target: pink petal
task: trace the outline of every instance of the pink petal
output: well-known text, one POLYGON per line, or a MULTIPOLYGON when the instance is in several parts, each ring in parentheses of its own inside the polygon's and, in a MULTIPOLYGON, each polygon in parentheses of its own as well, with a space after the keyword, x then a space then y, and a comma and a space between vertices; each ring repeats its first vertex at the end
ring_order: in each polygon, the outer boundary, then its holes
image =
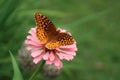
POLYGON ((41 46, 41 44, 30 40, 25 40, 25 44, 28 44, 37 46, 41 46))
POLYGON ((27 50, 31 50, 35 47, 31 46, 27 46, 26 48, 27 50))
POLYGON ((74 51, 69 51, 69 49, 57 49, 59 52, 60 53, 70 54, 74 56, 76 55, 76 52, 74 51))
POLYGON ((65 53, 64 58, 64 59, 68 60, 68 61, 73 59, 73 56, 71 55, 66 55, 65 53))
POLYGON ((46 60, 46 64, 52 64, 53 62, 54 61, 46 60))
POLYGON ((55 55, 51 50, 50 55, 49 59, 50 57, 50 61, 53 61, 55 59, 55 55))
POLYGON ((76 56, 76 52, 65 52, 66 54, 70 54, 71 55, 76 56))
POLYGON ((60 59, 63 58, 61 59, 72 60, 73 59, 73 55, 61 53, 56 54, 58 55, 60 59))
POLYGON ((62 62, 56 57, 54 61, 55 67, 56 65, 58 69, 62 68, 62 62))
POLYGON ((75 47, 71 48, 68 47, 64 48, 58 48, 65 51, 73 51, 71 52, 77 51, 77 48, 75 47))
POLYGON ((26 44, 29 44, 29 40, 30 41, 28 38, 27 41, 26 39, 24 43, 26 44))
POLYGON ((42 46, 38 46, 28 45, 27 48, 27 50, 38 49, 42 49, 42 46))
POLYGON ((75 56, 76 54, 76 52, 71 52, 73 51, 69 52, 71 51, 62 51, 64 50, 60 51, 65 54, 66 54, 70 55, 68 54, 75 56))
POLYGON ((56 53, 61 60, 64 58, 62 54, 60 53, 56 53))
POLYGON ((32 57, 36 57, 41 55, 44 51, 42 50, 36 50, 35 52, 34 50, 31 54, 32 57))
POLYGON ((30 35, 28 35, 27 38, 27 40, 30 40, 40 44, 40 42, 37 37, 34 37, 30 35))
POLYGON ((60 30, 60 32, 66 32, 66 30, 64 29, 59 28, 56 30, 60 30))
POLYGON ((43 56, 44 61, 45 60, 48 60, 49 56, 49 52, 46 52, 43 56))
POLYGON ((33 61, 35 64, 36 64, 43 59, 42 58, 43 55, 41 55, 36 57, 35 57, 33 61))
POLYGON ((60 60, 56 57, 54 61, 54 63, 56 66, 60 66, 60 60))
POLYGON ((36 35, 36 28, 31 28, 28 33, 32 34, 31 35, 35 37, 36 35))

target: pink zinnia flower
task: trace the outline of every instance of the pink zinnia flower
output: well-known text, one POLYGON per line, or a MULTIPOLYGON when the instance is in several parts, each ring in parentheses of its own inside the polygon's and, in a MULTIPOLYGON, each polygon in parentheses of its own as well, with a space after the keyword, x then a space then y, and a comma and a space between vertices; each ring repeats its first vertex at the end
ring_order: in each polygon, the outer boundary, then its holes
MULTIPOLYGON (((29 30, 29 34, 31 35, 28 35, 26 41, 25 39, 25 44, 29 45, 27 47, 28 50, 31 50, 31 55, 34 59, 33 60, 34 63, 36 64, 42 60, 45 60, 46 62, 46 64, 54 64, 58 69, 62 68, 63 65, 61 61, 62 60, 64 59, 70 61, 68 60, 72 60, 76 54, 77 49, 76 44, 76 42, 73 42, 75 43, 71 45, 61 46, 60 47, 53 50, 48 50, 45 46, 45 44, 42 44, 38 39, 36 35, 36 28, 32 28, 29 30)), ((66 30, 59 29, 61 33, 62 32, 66 32, 66 30)))

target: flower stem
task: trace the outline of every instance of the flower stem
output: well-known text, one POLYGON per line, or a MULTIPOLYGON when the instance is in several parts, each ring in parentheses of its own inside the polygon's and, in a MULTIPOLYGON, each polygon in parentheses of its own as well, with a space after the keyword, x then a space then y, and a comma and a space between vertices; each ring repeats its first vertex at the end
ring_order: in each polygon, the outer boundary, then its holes
POLYGON ((41 63, 37 68, 29 79, 30 80, 34 80, 34 79, 37 75, 39 72, 39 70, 40 72, 43 67, 45 63, 45 61, 42 61, 41 63))

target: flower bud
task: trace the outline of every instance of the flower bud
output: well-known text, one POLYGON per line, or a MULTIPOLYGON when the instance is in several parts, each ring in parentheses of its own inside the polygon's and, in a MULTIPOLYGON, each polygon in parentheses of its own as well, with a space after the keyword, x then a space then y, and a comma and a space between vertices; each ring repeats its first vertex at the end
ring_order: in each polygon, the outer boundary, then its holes
POLYGON ((42 72, 43 76, 49 79, 53 79, 52 80, 58 76, 59 74, 60 76, 60 71, 61 73, 60 69, 59 69, 53 64, 50 65, 46 64, 45 64, 42 70, 42 72))
POLYGON ((19 54, 19 59, 20 67, 25 71, 28 73, 33 73, 35 70, 38 64, 37 65, 33 63, 33 58, 31 56, 31 51, 28 51, 26 48, 27 45, 25 44, 23 44, 21 48, 20 48, 18 52, 19 54))

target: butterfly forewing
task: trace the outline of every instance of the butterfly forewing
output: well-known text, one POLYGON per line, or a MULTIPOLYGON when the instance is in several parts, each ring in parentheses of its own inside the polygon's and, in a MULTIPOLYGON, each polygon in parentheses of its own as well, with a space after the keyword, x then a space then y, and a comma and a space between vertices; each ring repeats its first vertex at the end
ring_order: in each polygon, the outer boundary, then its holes
POLYGON ((37 29, 36 30, 36 34, 41 43, 47 43, 51 38, 57 34, 56 28, 52 22, 45 16, 41 14, 37 13, 35 13, 35 17, 37 29))
POLYGON ((59 47, 62 46, 70 45, 74 43, 74 39, 73 38, 70 34, 66 33, 59 33, 56 37, 46 44, 46 48, 50 49, 54 49, 59 47))

